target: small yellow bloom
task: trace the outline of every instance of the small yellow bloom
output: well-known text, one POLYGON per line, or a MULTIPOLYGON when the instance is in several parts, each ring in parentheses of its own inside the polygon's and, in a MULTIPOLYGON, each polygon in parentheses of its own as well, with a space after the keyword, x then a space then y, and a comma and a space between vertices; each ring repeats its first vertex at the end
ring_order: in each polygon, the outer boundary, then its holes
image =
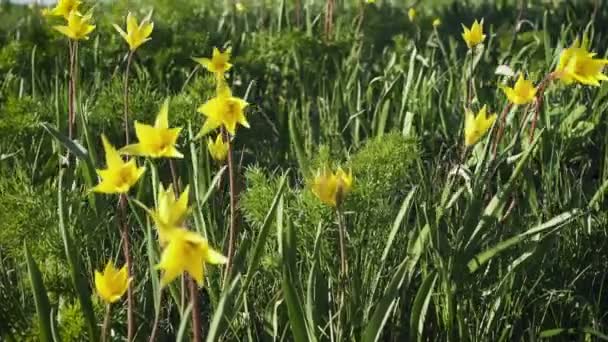
POLYGON ((222 125, 231 135, 235 135, 237 123, 245 127, 249 128, 249 124, 244 114, 244 109, 249 105, 246 101, 237 97, 233 97, 230 90, 226 85, 222 87, 219 87, 217 96, 211 99, 199 107, 197 111, 207 117, 207 118, 198 136, 204 135, 222 125))
POLYGON ((126 19, 126 26, 127 32, 123 31, 117 24, 113 24, 114 27, 127 43, 132 51, 136 50, 140 46, 152 38, 149 38, 153 30, 154 24, 150 22, 148 18, 145 19, 138 25, 136 18, 129 12, 126 19))
POLYGON ((566 48, 562 52, 557 66, 555 72, 556 77, 566 84, 570 84, 576 81, 582 84, 595 86, 599 86, 599 81, 604 81, 608 79, 602 72, 605 65, 608 64, 608 59, 595 59, 596 53, 592 52, 588 50, 586 44, 581 44, 577 38, 570 48, 566 48))
POLYGON ((479 23, 476 19, 470 29, 462 25, 464 32, 461 34, 468 47, 470 49, 481 43, 485 40, 486 36, 483 32, 483 19, 479 23))
POLYGON ((235 5, 235 7, 237 11, 238 12, 242 13, 246 11, 246 7, 244 6, 242 2, 238 1, 235 5))
POLYGON ((224 142, 223 138, 221 133, 219 133, 215 141, 208 137, 208 142, 207 144, 208 150, 213 159, 217 161, 221 162, 225 160, 227 156, 229 148, 229 144, 224 142))
POLYGON ((438 28, 441 24, 441 19, 437 18, 435 18, 432 23, 432 25, 434 28, 438 28))
POLYGON ((161 286, 165 286, 175 279, 185 271, 196 281, 199 286, 203 286, 204 270, 204 263, 215 264, 223 264, 227 262, 226 257, 209 246, 208 241, 199 234, 179 227, 171 237, 168 244, 163 251, 157 268, 164 270, 161 280, 161 286))
POLYGON ((107 169, 101 170, 100 169, 96 170, 102 181, 92 189, 92 191, 109 194, 118 193, 127 193, 131 187, 135 184, 145 171, 145 167, 138 168, 135 160, 133 159, 125 163, 115 148, 110 144, 105 135, 102 135, 102 139, 105 152, 106 164, 107 169))
POLYGON ((87 40, 90 33, 94 30, 96 26, 88 24, 92 18, 91 14, 82 15, 77 10, 72 10, 69 14, 67 18, 67 25, 59 25, 53 26, 53 28, 64 35, 73 40, 80 40, 82 39, 87 40))
POLYGON ((323 171, 319 171, 313 180, 311 188, 313 193, 325 204, 335 208, 340 205, 347 194, 351 191, 353 179, 352 172, 347 173, 341 168, 339 168, 335 173, 328 169, 324 169, 323 171))
POLYGON ((127 291, 130 280, 128 277, 127 265, 124 265, 119 271, 110 260, 105 267, 103 274, 95 270, 95 286, 98 294, 102 299, 108 303, 113 303, 119 300, 122 295, 127 291))
POLYGON ((164 188, 162 182, 159 186, 158 199, 157 206, 154 211, 147 210, 149 214, 153 219, 158 231, 159 240, 159 244, 164 247, 171 238, 174 232, 182 227, 189 210, 188 204, 189 194, 189 186, 187 186, 177 199, 175 193, 172 187, 164 188))
POLYGON ((135 144, 127 145, 121 149, 121 153, 129 155, 145 156, 153 158, 183 158, 183 154, 179 152, 175 146, 180 132, 182 128, 169 128, 168 120, 169 104, 168 100, 165 100, 156 118, 154 126, 143 124, 135 121, 135 132, 139 142, 135 144))
POLYGON ((373 4, 376 3, 376 0, 365 0, 365 3, 369 4, 373 4))
POLYGON ((231 69, 232 65, 229 61, 231 56, 231 48, 226 49, 224 52, 220 52, 220 50, 214 47, 211 59, 207 58, 192 58, 197 62, 201 64, 204 68, 222 78, 224 74, 231 69))
POLYGON ((520 75, 513 88, 509 87, 502 87, 503 91, 511 103, 517 105, 521 105, 529 103, 533 101, 536 95, 537 90, 531 81, 525 80, 523 74, 520 75))
POLYGON ((45 15, 57 16, 61 16, 68 20, 69 14, 73 11, 77 11, 81 1, 73 0, 58 0, 58 1, 55 7, 49 10, 48 9, 43 11, 44 16, 45 15))
POLYGON ((465 146, 471 146, 477 143, 486 133, 493 124, 496 119, 496 114, 487 115, 487 112, 485 104, 481 109, 475 117, 473 112, 467 109, 465 115, 465 126, 464 130, 465 138, 465 146))
POLYGON ((411 7, 413 8, 409 8, 408 13, 408 17, 411 22, 415 22, 414 21, 416 17, 416 13, 417 15, 415 8, 411 7))

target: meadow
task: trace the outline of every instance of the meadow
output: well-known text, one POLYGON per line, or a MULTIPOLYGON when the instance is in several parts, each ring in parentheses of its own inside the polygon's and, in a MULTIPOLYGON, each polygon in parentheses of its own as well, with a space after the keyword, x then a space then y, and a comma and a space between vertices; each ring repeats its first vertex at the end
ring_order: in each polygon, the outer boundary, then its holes
POLYGON ((119 0, 106 2, 62 0, 48 7, 0 4, 0 341, 581 341, 608 340, 608 205, 605 200, 608 181, 608 90, 602 70, 608 62, 608 9, 601 1, 521 0, 478 1, 316 0, 119 0))

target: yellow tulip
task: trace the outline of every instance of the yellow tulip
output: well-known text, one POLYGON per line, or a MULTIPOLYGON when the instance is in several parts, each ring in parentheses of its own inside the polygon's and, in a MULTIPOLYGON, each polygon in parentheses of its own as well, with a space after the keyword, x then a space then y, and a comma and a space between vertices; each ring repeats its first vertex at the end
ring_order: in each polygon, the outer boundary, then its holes
POLYGON ((127 43, 132 51, 136 50, 140 46, 152 38, 149 38, 153 30, 154 24, 147 18, 143 20, 138 25, 136 18, 129 12, 126 19, 126 26, 127 32, 123 31, 117 24, 113 24, 114 27, 127 43))
POLYGON ((246 7, 244 6, 242 2, 238 1, 235 5, 235 7, 237 11, 238 12, 242 13, 246 11, 246 7))
POLYGON ((475 117, 473 112, 467 109, 465 115, 465 126, 464 130, 465 140, 465 146, 471 146, 477 143, 486 133, 493 124, 496 119, 496 114, 487 115, 487 111, 485 104, 481 109, 475 117))
POLYGON ((192 58, 197 62, 201 64, 204 68, 222 78, 224 74, 231 69, 232 65, 229 61, 231 54, 231 48, 226 49, 223 53, 218 48, 213 48, 212 58, 192 58))
POLYGON ((165 286, 171 282, 184 272, 186 272, 196 281, 199 286, 203 286, 204 272, 204 263, 215 264, 223 264, 227 261, 226 257, 209 246, 208 241, 199 234, 179 227, 172 235, 167 246, 163 250, 160 261, 156 267, 164 271, 161 278, 161 286, 165 286))
POLYGON ((232 96, 230 89, 226 86, 220 86, 218 90, 217 96, 211 99, 199 107, 197 111, 203 114, 207 118, 198 136, 202 136, 222 125, 231 135, 235 135, 237 123, 245 127, 249 128, 249 124, 244 114, 244 109, 249 105, 245 100, 232 96))
POLYGON ((346 173, 342 168, 338 168, 335 173, 328 169, 324 169, 318 172, 312 182, 312 191, 319 199, 323 203, 332 207, 336 207, 340 205, 345 197, 352 189, 353 177, 351 172, 346 173))
POLYGON ((53 28, 64 35, 73 40, 80 40, 82 39, 87 40, 90 33, 94 30, 96 26, 88 24, 92 18, 91 14, 82 15, 77 10, 73 10, 68 14, 67 21, 67 25, 59 25, 53 26, 53 28))
POLYGON ((441 19, 437 18, 433 20, 432 25, 434 28, 438 28, 441 24, 441 19))
POLYGON ((180 132, 182 128, 169 128, 168 120, 169 104, 168 100, 165 100, 156 118, 154 126, 143 124, 135 121, 135 132, 138 139, 138 143, 125 146, 121 149, 121 153, 129 155, 145 156, 153 158, 183 158, 183 154, 179 152, 175 146, 180 132))
POLYGON ((208 150, 213 159, 220 162, 225 160, 227 156, 229 148, 229 144, 224 142, 223 138, 221 133, 219 133, 214 142, 210 137, 207 144, 208 150))
POLYGON ((159 243, 163 247, 167 244, 174 232, 182 227, 189 210, 188 202, 189 196, 189 186, 187 186, 177 199, 175 193, 172 187, 164 188, 162 182, 159 186, 158 199, 157 206, 154 211, 147 209, 148 213, 153 219, 158 231, 159 243))
POLYGON ((128 277, 127 265, 124 265, 119 271, 110 260, 105 267, 103 274, 95 270, 95 286, 98 294, 102 299, 108 303, 113 303, 119 300, 124 294, 127 291, 130 280, 128 277))
POLYGON ((71 11, 76 11, 81 3, 81 1, 73 0, 58 0, 54 8, 48 10, 44 10, 43 13, 44 15, 61 16, 67 20, 71 11))
POLYGON ((416 13, 417 15, 415 8, 411 7, 413 8, 409 8, 408 13, 408 17, 411 22, 415 22, 414 21, 416 17, 416 13))
POLYGON ((608 59, 600 59, 594 58, 597 54, 588 50, 586 44, 581 44, 577 38, 570 48, 564 49, 560 55, 559 61, 555 71, 555 76, 566 84, 570 84, 576 81, 582 84, 595 86, 599 86, 599 81, 603 81, 608 80, 608 77, 602 73, 604 66, 608 63, 608 59))
POLYGON ((485 40, 486 36, 483 32, 483 19, 479 23, 476 19, 470 29, 462 25, 463 29, 462 36, 468 47, 470 49, 474 47, 485 40))
POLYGON ((537 90, 534 86, 532 82, 524 79, 523 74, 520 75, 513 88, 509 87, 502 87, 502 89, 505 94, 510 102, 516 105, 521 105, 529 103, 533 101, 536 95, 537 90))
POLYGON ((131 187, 135 184, 145 171, 145 167, 138 168, 135 160, 133 159, 125 163, 116 149, 112 146, 104 135, 102 135, 102 140, 105 152, 106 164, 107 169, 100 169, 96 170, 102 181, 91 191, 110 194, 117 193, 127 193, 131 187))

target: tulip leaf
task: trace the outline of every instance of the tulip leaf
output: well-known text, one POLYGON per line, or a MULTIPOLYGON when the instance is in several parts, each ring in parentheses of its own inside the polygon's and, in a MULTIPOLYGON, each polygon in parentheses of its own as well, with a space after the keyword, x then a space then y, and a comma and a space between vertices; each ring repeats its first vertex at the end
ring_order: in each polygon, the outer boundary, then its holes
POLYGON ((225 311, 227 306, 227 302, 230 300, 232 295, 240 282, 240 275, 238 273, 232 281, 229 287, 225 288, 221 295, 219 302, 213 314, 206 339, 207 342, 217 341, 220 333, 220 324, 225 317, 225 311))
POLYGON ((38 266, 32 256, 26 242, 24 245, 24 252, 25 256, 35 304, 39 324, 40 340, 44 342, 53 342, 51 306, 43 281, 42 275, 38 266))
POLYGON ((438 275, 433 272, 426 276, 419 289, 415 297, 410 318, 410 337, 409 341, 421 341, 425 319, 426 319, 426 315, 430 301, 438 275))

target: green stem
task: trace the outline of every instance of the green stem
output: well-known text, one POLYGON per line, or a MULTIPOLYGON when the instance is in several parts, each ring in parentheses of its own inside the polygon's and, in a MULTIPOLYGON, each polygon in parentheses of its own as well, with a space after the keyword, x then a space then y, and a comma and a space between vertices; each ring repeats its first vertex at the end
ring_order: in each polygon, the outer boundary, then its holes
POLYGON ((128 328, 127 337, 127 341, 132 341, 134 336, 135 329, 134 312, 134 300, 133 296, 134 288, 134 283, 132 275, 132 261, 130 251, 129 232, 127 218, 127 194, 121 194, 119 200, 121 223, 121 228, 123 244, 123 252, 126 263, 129 281, 127 295, 127 324, 128 328))
POLYGON ((106 310, 103 323, 101 334, 101 340, 102 342, 106 342, 107 340, 107 333, 110 328, 111 324, 111 305, 109 302, 106 307, 106 310))
POLYGON ((158 305, 155 311, 155 316, 151 333, 149 338, 149 342, 153 342, 156 340, 157 336, 159 323, 160 319, 160 315, 162 299, 162 287, 159 287, 159 295, 158 293, 159 298, 158 305))
POLYGON ((346 231, 345 229, 343 216, 341 211, 339 207, 336 209, 336 213, 338 225, 339 240, 340 258, 340 273, 341 277, 345 277, 348 272, 348 267, 346 257, 345 235, 346 231))
POLYGON ((237 230, 236 219, 236 190, 235 175, 233 155, 233 146, 230 140, 230 137, 228 133, 224 131, 225 138, 228 145, 228 152, 227 159, 229 174, 230 207, 230 220, 229 235, 227 259, 227 264, 224 279, 224 285, 227 285, 232 268, 237 230))
POLYGON ((129 124, 128 120, 129 114, 129 97, 128 84, 130 68, 132 60, 133 55, 133 51, 129 51, 127 59, 127 63, 124 78, 124 120, 125 140, 125 144, 129 144, 129 124))

